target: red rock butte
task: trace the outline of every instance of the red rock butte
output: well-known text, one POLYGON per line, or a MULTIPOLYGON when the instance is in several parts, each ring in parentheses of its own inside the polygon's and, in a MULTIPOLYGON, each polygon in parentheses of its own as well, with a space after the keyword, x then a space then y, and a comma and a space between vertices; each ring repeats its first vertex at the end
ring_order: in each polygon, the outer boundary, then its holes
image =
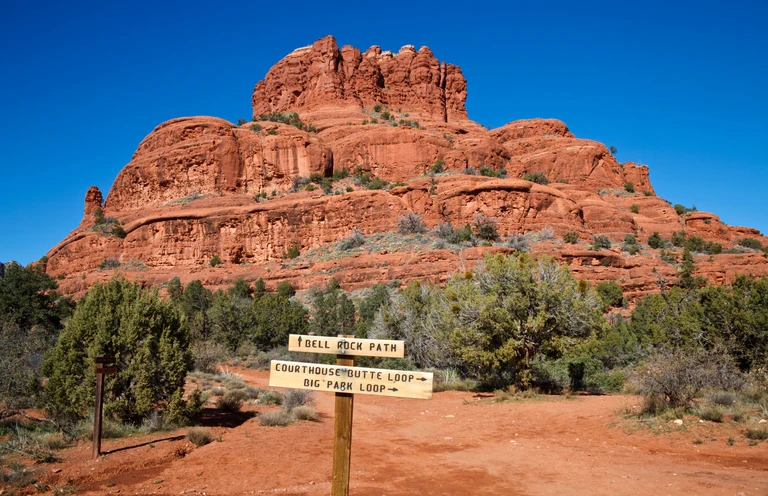
MULTIPOLYGON (((617 280, 631 299, 656 290, 676 277, 677 266, 662 259, 660 250, 645 247, 653 231, 667 238, 678 230, 732 248, 738 239, 749 237, 768 242, 756 229, 724 225, 716 215, 699 211, 680 216, 668 202, 654 195, 647 166, 618 161, 602 143, 575 137, 563 122, 552 119, 517 120, 490 131, 468 118, 466 110, 467 83, 459 67, 439 61, 428 47, 403 46, 396 54, 374 46, 363 52, 351 46, 340 47, 330 35, 283 57, 255 86, 252 97, 253 121, 239 125, 214 117, 184 117, 160 124, 140 143, 130 162, 119 173, 104 203, 99 189, 91 187, 85 197, 85 215, 80 225, 47 254, 46 271, 59 278, 62 292, 80 296, 95 282, 106 280, 117 270, 128 278, 158 285, 178 276, 184 284, 197 278, 210 287, 223 287, 240 277, 250 281, 262 277, 270 287, 288 279, 300 290, 322 284, 334 276, 346 290, 394 280, 443 282, 455 272, 473 267, 488 252, 512 252, 504 245, 470 247, 445 244, 430 235, 397 235, 398 220, 409 211, 421 215, 430 230, 443 221, 462 227, 480 214, 496 219, 502 240, 512 234, 533 233, 531 249, 567 262, 577 277, 594 281, 617 280), (345 170, 396 184, 388 189, 366 189, 351 177, 334 181, 329 192, 293 188, 296 177, 331 177, 345 170), (336 244, 354 229, 368 237, 362 248, 343 251, 336 244), (588 243, 598 232, 616 243, 610 250, 589 250, 588 243), (631 233, 645 246, 632 256, 617 246, 631 233), (297 112, 300 126, 260 118, 297 112), (521 178, 532 173, 544 173, 550 182, 544 186, 521 178), (566 245, 560 239, 569 230, 578 234, 579 243, 566 245), (506 169, 506 178, 468 174, 480 170, 496 172, 506 169), (96 226, 94 213, 101 206, 106 222, 96 226), (285 255, 293 245, 302 255, 292 260, 285 255), (125 236, 109 234, 119 224, 125 236), (444 171, 427 175, 436 163, 444 171), (216 255, 223 264, 210 267, 216 255), (631 182, 635 192, 625 190, 631 182)), ((696 256, 699 274, 716 283, 728 282, 737 273, 768 275, 768 259, 760 252, 696 256)))

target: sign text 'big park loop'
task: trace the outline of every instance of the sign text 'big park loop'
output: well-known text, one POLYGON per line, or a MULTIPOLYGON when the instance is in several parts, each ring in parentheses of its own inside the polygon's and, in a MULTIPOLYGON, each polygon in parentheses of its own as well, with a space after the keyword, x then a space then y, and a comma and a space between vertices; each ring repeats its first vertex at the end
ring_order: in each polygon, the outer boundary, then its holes
POLYGON ((270 366, 270 386, 335 392, 334 438, 332 496, 348 496, 351 455, 351 443, 354 394, 366 394, 383 396, 428 399, 432 397, 433 373, 354 367, 354 356, 404 357, 404 342, 393 340, 361 339, 350 336, 329 337, 298 335, 291 334, 289 338, 289 351, 331 354, 337 354, 337 365, 331 365, 273 360, 270 366))
POLYGON ((324 391, 428 399, 432 398, 433 373, 380 369, 283 361, 273 360, 271 364, 270 377, 270 386, 284 387, 298 389, 310 389, 324 391))

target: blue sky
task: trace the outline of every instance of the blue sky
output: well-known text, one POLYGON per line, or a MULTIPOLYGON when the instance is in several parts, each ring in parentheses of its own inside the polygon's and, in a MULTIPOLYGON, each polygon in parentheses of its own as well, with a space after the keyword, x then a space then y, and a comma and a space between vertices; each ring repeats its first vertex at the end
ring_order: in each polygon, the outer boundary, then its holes
POLYGON ((661 198, 719 214, 725 223, 754 227, 768 233, 764 192, 768 184, 768 2, 604 2, 406 2, 384 3, 344 2, 189 2, 14 2, 4 5, 0 19, 0 87, 2 118, 0 122, 0 185, 0 261, 16 260, 25 263, 38 259, 77 226, 82 217, 84 192, 96 184, 106 195, 119 170, 128 163, 139 142, 159 123, 178 116, 213 115, 233 121, 249 117, 251 90, 271 66, 290 51, 332 33, 341 44, 397 50, 404 44, 428 45, 439 59, 461 66, 468 83, 468 112, 471 119, 495 127, 520 118, 547 117, 562 119, 577 136, 617 146, 619 159, 650 165, 652 183, 661 198))

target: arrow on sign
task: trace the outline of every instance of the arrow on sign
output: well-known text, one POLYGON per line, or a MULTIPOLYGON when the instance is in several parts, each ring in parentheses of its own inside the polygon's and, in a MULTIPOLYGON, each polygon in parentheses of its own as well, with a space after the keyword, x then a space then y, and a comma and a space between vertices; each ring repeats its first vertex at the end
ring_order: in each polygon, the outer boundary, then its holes
POLYGON ((426 381, 427 381, 427 379, 422 377, 423 378, 418 378, 415 380, 423 381, 421 382, 426 381))
POLYGON ((388 388, 389 390, 395 392, 399 390, 396 388, 388 388))
POLYGON ((302 338, 303 337, 299 336, 298 341, 299 348, 301 346, 302 338))

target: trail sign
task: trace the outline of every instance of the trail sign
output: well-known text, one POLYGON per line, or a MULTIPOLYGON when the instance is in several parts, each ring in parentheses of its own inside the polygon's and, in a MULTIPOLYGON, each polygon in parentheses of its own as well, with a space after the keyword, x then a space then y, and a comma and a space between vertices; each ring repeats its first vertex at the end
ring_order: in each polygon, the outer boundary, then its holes
POLYGON ((270 386, 326 391, 342 393, 367 394, 385 396, 427 399, 432 398, 433 374, 427 372, 394 370, 294 362, 272 360, 270 372, 270 386))
POLYGON ((93 433, 92 458, 95 459, 101 455, 102 429, 103 390, 104 388, 104 375, 116 374, 117 368, 113 366, 111 367, 105 366, 109 363, 114 362, 114 357, 103 355, 97 355, 94 360, 96 364, 95 370, 96 374, 96 394, 94 416, 93 433))
POLYGON ((270 386, 335 392, 333 468, 331 496, 348 496, 351 458, 352 423, 355 394, 367 394, 384 396, 428 399, 432 398, 433 374, 427 372, 407 371, 354 367, 354 356, 404 357, 404 341, 363 339, 348 335, 333 337, 298 335, 290 334, 289 339, 289 351, 332 354, 337 354, 336 365, 331 365, 273 360, 270 365, 270 386))
POLYGON ((370 356, 400 358, 404 357, 404 341, 394 340, 366 339, 351 337, 310 336, 290 334, 288 347, 289 351, 360 356, 370 356))

